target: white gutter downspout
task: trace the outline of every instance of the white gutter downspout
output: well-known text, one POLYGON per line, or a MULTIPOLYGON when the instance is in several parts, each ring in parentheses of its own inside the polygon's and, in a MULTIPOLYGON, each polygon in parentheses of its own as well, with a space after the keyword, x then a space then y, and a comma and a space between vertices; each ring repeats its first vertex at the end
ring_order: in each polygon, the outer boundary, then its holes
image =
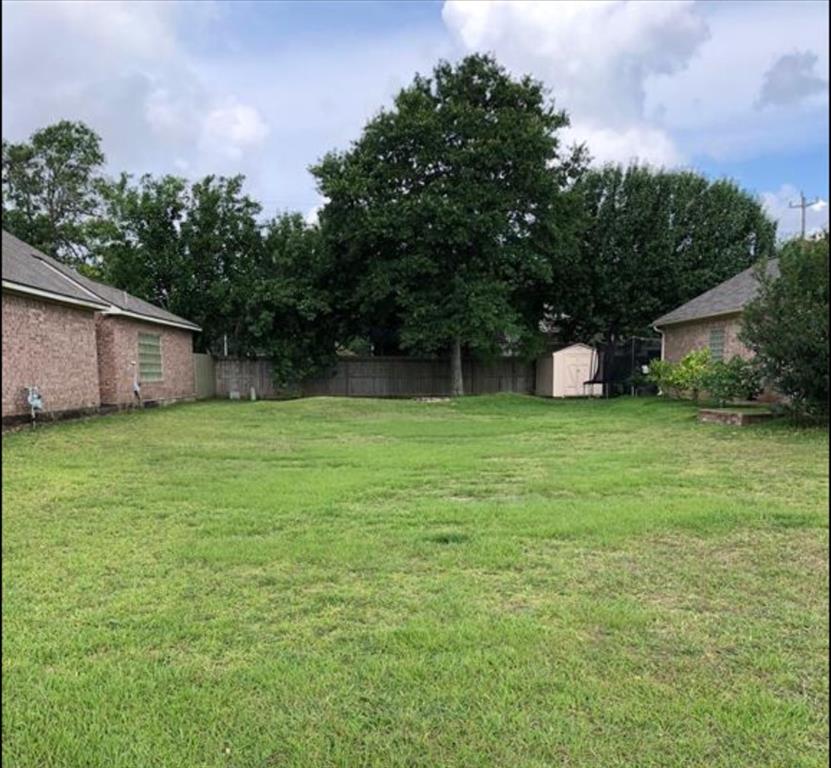
MULTIPOLYGON (((663 331, 657 326, 653 325, 652 328, 661 335, 661 361, 665 361, 665 335, 663 331)), ((663 394, 660 388, 658 388, 658 394, 659 396, 663 394)))
POLYGON ((661 338, 661 361, 665 360, 665 334, 660 328, 656 326, 652 326, 655 331, 660 334, 661 338))

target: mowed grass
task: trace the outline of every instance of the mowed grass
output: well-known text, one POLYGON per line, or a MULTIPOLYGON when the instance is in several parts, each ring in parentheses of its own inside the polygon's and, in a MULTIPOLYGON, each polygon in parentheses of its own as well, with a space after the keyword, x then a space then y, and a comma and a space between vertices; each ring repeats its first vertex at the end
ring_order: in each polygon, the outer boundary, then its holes
POLYGON ((3 438, 3 765, 116 767, 534 766, 723 766, 821 766, 828 761, 828 433, 776 423, 743 429, 696 423, 693 407, 649 399, 555 402, 515 395, 436 402, 311 399, 288 402, 203 403, 53 426, 3 438))

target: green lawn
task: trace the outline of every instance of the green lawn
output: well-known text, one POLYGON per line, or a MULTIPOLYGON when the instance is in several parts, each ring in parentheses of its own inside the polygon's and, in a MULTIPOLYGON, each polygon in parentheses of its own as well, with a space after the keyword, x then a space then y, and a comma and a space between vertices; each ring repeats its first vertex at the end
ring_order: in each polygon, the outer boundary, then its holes
POLYGON ((696 423, 694 407, 651 399, 555 402, 512 395, 436 402, 313 399, 285 402, 204 403, 47 427, 3 437, 3 749, 5 766, 314 768, 332 766, 483 767, 820 766, 828 761, 828 433, 773 424, 743 429, 696 423))

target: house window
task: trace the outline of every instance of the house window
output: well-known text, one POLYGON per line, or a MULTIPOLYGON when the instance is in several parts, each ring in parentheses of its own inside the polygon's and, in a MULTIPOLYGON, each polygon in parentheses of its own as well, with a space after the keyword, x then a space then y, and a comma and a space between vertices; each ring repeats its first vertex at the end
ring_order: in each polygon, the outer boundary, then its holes
POLYGON ((724 350, 725 332, 723 328, 715 328, 710 330, 709 341, 709 348, 712 360, 717 361, 723 360, 724 354, 724 350))
POLYGON ((141 382, 157 382, 163 380, 162 371, 161 338, 160 334, 155 334, 139 333, 138 340, 139 378, 141 382))

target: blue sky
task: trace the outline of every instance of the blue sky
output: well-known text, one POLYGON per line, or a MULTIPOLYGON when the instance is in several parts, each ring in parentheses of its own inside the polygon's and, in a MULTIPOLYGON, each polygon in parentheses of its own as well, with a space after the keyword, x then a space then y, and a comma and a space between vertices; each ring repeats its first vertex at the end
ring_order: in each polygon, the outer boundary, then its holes
MULTIPOLYGON (((439 58, 457 59, 472 51, 490 51, 515 74, 530 73, 545 82, 558 104, 572 115, 568 141, 586 141, 597 162, 633 160, 671 167, 693 168, 713 177, 729 176, 759 196, 786 235, 798 226, 799 214, 787 207, 802 188, 810 198, 828 199, 828 2, 567 2, 279 2, 26 2, 3 0, 3 137, 22 140, 37 128, 62 118, 85 120, 101 134, 111 171, 174 173, 193 178, 209 173, 247 175, 249 192, 264 202, 267 211, 298 210, 312 218, 321 201, 307 168, 329 149, 346 148, 373 114, 418 72, 427 72, 439 58)), ((809 227, 828 226, 828 206, 809 211, 809 227)))

